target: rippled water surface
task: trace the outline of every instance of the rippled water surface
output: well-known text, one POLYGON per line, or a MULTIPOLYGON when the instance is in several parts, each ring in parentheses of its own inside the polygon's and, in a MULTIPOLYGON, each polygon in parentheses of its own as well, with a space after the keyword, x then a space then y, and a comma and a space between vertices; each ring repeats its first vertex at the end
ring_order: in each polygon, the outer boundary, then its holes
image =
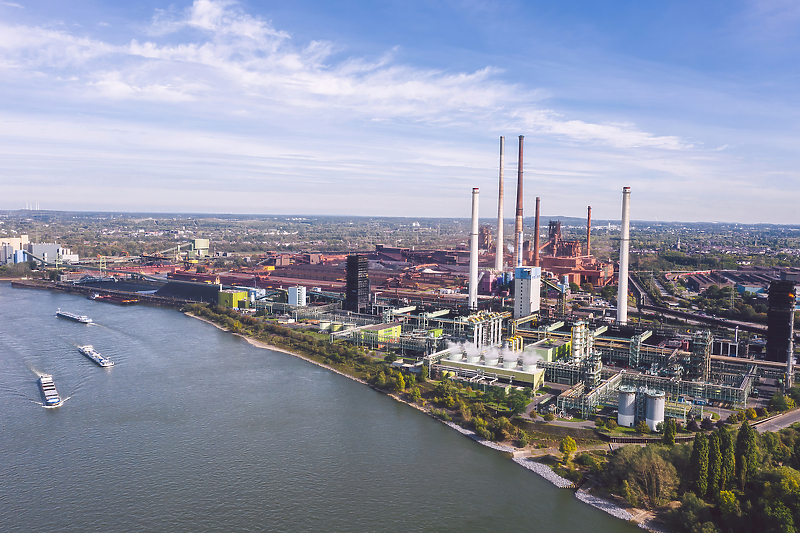
POLYGON ((142 306, 120 307, 71 295, 10 287, 7 282, 0 285, 0 531, 42 532, 179 531, 371 532, 375 531, 500 532, 611 532, 640 530, 577 501, 570 491, 556 489, 538 476, 422 414, 364 386, 293 357, 255 347, 212 326, 170 310, 142 306), (38 373, 52 374, 64 404, 56 409, 43 409, 36 381, 38 373), (90 344, 117 364, 111 369, 100 368, 76 350, 82 344, 90 344), (87 326, 54 317, 57 308, 92 317, 96 324, 87 326))

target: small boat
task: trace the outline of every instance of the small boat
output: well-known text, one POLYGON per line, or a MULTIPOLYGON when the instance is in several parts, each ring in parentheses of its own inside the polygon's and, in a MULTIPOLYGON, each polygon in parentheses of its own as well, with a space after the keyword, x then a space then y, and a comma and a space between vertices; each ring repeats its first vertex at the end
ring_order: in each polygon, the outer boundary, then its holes
POLYGON ((92 345, 88 345, 84 346, 79 346, 78 348, 80 352, 100 366, 103 367, 109 367, 114 366, 114 362, 108 359, 95 350, 92 345))
POLYGON ((62 401, 56 389, 51 375, 44 374, 40 376, 39 383, 44 399, 44 407, 57 407, 61 405, 62 401))
POLYGON ((63 318, 75 321, 81 323, 85 324, 89 324, 93 323, 93 320, 87 316, 83 315, 78 315, 60 310, 59 308, 56 313, 56 317, 63 318))

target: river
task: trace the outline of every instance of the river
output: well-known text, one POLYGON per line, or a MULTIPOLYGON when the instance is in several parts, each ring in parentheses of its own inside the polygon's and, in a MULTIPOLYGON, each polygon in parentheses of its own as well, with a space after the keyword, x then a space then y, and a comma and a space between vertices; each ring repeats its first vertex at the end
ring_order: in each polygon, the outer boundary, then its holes
POLYGON ((501 454, 480 445, 427 416, 351 380, 287 354, 254 347, 242 339, 173 310, 143 306, 123 307, 62 293, 14 288, 2 281, 0 291, 0 530, 7 532, 97 532, 118 531, 423 532, 631 532, 640 530, 576 500, 572 491, 558 489, 501 454), (51 374, 65 403, 57 409, 44 409, 36 382, 38 372, 51 374), (77 351, 87 343, 117 364, 111 369, 100 368, 77 351), (96 324, 85 325, 54 317, 57 308, 92 317, 96 324))

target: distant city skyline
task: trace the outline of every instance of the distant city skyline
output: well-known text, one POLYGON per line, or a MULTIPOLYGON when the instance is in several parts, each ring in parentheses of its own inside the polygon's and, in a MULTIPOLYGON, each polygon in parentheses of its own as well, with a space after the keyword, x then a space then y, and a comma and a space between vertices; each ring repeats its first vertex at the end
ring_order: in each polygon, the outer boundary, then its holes
POLYGON ((525 216, 532 216, 535 197, 541 196, 543 211, 581 218, 590 204, 597 220, 619 220, 622 186, 632 187, 631 219, 795 224, 800 185, 798 78, 795 59, 800 47, 800 5, 786 1, 742 1, 711 5, 578 2, 555 6, 544 2, 496 1, 385 2, 368 8, 359 2, 330 3, 308 0, 287 3, 214 0, 124 3, 70 1, 0 1, 0 209, 20 209, 37 203, 42 210, 285 214, 468 218, 472 187, 481 187, 481 218, 496 217, 499 135, 506 136, 506 219, 513 217, 518 135, 525 135, 525 216))

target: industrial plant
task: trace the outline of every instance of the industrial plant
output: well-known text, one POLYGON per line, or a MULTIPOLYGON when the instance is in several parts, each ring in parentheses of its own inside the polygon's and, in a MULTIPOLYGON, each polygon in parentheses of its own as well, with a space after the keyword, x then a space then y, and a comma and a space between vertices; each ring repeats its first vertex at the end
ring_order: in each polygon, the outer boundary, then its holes
MULTIPOLYGON (((629 319, 629 297, 639 302, 643 290, 629 280, 631 188, 622 188, 618 264, 592 257, 592 207, 587 205, 586 238, 563 238, 561 221, 551 219, 546 226, 546 239, 541 240, 541 197, 536 198, 532 239, 525 240, 523 193, 523 136, 519 136, 514 233, 509 247, 504 236, 504 182, 505 138, 500 137, 497 227, 479 224, 479 188, 472 188, 468 246, 433 250, 377 244, 374 252, 345 254, 272 253, 234 272, 215 272, 205 267, 215 257, 208 239, 196 239, 156 254, 142 255, 138 264, 80 264, 75 256, 73 272, 60 273, 59 282, 101 293, 139 292, 143 302, 206 302, 251 313, 277 315, 284 321, 311 323, 333 343, 350 343, 376 352, 397 354, 411 372, 423 367, 477 387, 549 387, 554 397, 539 407, 566 417, 589 418, 601 412, 615 412, 620 425, 631 427, 644 421, 654 431, 669 417, 685 422, 703 408, 743 409, 761 378, 788 386, 795 380, 793 349, 796 275, 770 282, 766 359, 755 359, 738 347, 738 330, 731 329, 731 335, 715 338, 706 321, 693 317, 678 327, 629 319), (617 302, 579 316, 567 311, 566 302, 572 286, 588 284, 598 288, 617 285, 617 302), (128 289, 119 278, 127 276, 128 289)), ((28 246, 23 257, 59 267, 69 250, 45 250, 28 246)), ((3 242, 2 259, 22 258, 24 242, 3 242)))

